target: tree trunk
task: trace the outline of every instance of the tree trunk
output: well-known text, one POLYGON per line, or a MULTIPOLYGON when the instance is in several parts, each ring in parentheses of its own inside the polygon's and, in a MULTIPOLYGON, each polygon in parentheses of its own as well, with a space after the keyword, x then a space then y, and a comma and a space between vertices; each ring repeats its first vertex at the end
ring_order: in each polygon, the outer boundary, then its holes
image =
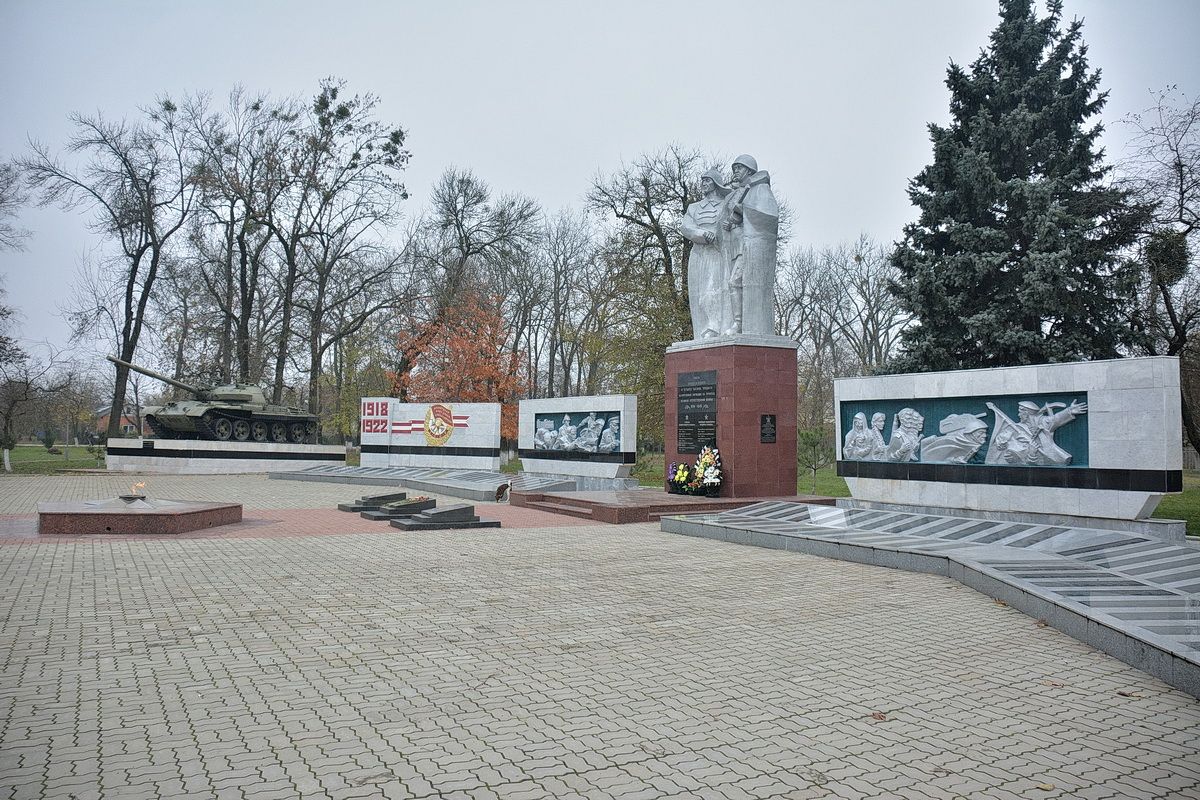
MULTIPOLYGON (((120 438, 120 421, 122 417, 129 371, 124 365, 116 364, 116 376, 113 397, 107 429, 107 437, 112 438, 120 438)), ((130 354, 124 351, 130 348, 122 348, 122 360, 128 360, 130 354)))
POLYGON ((5 473, 10 473, 13 471, 10 459, 10 450, 6 448, 3 451, 3 463, 5 473))
POLYGON ((1186 393, 1181 391, 1181 409, 1183 425, 1188 441, 1194 449, 1200 450, 1200 427, 1197 426, 1197 422, 1193 407, 1186 393))
POLYGON ((298 270, 294 253, 289 253, 287 260, 287 274, 285 278, 284 293, 282 300, 282 312, 281 327, 275 365, 273 389, 273 402, 277 404, 282 402, 284 383, 284 375, 291 335, 291 323, 293 308, 295 287, 298 270))

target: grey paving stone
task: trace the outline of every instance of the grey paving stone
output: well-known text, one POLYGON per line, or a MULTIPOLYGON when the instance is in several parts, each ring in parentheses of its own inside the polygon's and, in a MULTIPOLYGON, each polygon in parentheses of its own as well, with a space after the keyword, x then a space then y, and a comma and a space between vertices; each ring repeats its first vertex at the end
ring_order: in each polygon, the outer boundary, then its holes
MULTIPOLYGON (((1119 797, 1154 786, 1162 795, 1188 796, 1200 780, 1200 704, 1148 676, 943 577, 662 533, 652 524, 410 536, 374 533, 277 539, 30 543, 0 547, 0 787, 19 780, 21 796, 40 797, 72 788, 118 798, 131 783, 147 797, 437 797, 635 797, 835 797, 855 792, 876 797, 952 797, 956 793, 1022 793, 1032 771, 1058 769, 1077 786, 1119 797)), ((296 508, 324 490, 360 497, 363 488, 273 481, 271 488, 297 486, 262 500, 296 508)))

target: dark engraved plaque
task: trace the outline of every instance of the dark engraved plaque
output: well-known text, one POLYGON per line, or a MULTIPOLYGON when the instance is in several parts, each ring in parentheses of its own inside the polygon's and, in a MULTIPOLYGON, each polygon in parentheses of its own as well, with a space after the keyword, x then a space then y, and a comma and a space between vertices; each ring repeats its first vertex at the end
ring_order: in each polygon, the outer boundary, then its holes
POLYGON ((776 443, 776 415, 770 414, 765 414, 760 416, 760 443, 776 443))
POLYGON ((704 446, 716 446, 717 406, 717 371, 707 371, 680 373, 677 403, 677 453, 699 453, 704 446))

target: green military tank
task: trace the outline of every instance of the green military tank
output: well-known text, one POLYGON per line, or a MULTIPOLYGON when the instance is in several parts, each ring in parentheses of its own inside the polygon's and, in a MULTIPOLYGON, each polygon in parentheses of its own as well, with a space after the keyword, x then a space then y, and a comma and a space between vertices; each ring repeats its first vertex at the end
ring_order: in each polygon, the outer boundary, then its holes
POLYGON ((144 417, 156 437, 162 439, 196 439, 221 441, 288 442, 296 444, 318 442, 318 418, 295 408, 271 403, 261 387, 243 384, 227 384, 204 388, 190 385, 108 355, 108 360, 188 392, 195 397, 190 400, 172 401, 162 406, 148 408, 144 417))

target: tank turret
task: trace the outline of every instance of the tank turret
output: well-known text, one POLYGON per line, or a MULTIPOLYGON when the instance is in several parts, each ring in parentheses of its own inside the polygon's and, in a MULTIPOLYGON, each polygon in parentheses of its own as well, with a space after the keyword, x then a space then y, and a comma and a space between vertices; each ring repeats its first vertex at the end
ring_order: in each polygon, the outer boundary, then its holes
POLYGON ((111 356, 106 356, 109 361, 161 381, 191 394, 194 399, 169 402, 146 413, 145 418, 157 438, 246 441, 302 444, 318 442, 318 418, 296 408, 272 403, 262 387, 240 383, 209 386, 194 386, 111 356))

